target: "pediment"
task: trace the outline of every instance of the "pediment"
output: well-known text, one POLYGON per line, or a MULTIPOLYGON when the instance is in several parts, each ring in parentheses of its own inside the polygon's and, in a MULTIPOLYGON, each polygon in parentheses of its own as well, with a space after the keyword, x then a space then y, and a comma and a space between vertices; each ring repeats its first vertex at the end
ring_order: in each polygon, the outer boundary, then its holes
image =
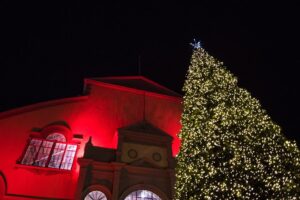
POLYGON ((170 135, 158 128, 146 121, 142 121, 125 127, 119 128, 119 132, 126 131, 137 132, 152 135, 168 137, 172 139, 172 137, 170 135))
POLYGON ((126 76, 122 77, 100 77, 90 78, 90 80, 96 81, 102 83, 114 85, 142 91, 152 92, 153 93, 165 95, 178 98, 181 98, 181 95, 147 78, 142 76, 126 76))

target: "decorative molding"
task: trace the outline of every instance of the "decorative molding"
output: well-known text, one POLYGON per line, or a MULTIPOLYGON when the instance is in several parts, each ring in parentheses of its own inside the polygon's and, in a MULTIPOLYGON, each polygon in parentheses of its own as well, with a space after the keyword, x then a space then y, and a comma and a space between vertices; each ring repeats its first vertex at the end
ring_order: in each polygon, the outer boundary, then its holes
POLYGON ((13 109, 6 111, 0 113, 0 119, 7 118, 16 115, 20 114, 37 110, 54 106, 60 105, 62 104, 73 103, 87 100, 88 98, 88 96, 82 96, 78 97, 73 97, 47 101, 34 104, 18 108, 13 109))

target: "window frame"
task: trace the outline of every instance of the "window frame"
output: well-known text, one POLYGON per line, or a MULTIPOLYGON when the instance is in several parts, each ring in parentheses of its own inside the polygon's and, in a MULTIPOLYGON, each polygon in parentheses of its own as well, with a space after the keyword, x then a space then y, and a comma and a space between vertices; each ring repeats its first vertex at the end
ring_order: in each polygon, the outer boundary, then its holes
POLYGON ((112 200, 112 196, 111 192, 106 186, 98 184, 94 184, 96 185, 91 185, 89 186, 81 193, 80 198, 82 200, 86 199, 85 198, 90 192, 95 191, 99 191, 105 194, 105 195, 107 199, 108 200, 112 200))
POLYGON ((169 200, 170 198, 169 196, 164 193, 166 192, 161 191, 158 187, 154 185, 144 184, 136 184, 126 189, 122 194, 119 199, 122 200, 126 200, 124 199, 133 192, 140 190, 146 190, 151 192, 155 194, 162 200, 169 200))
POLYGON ((144 189, 137 189, 139 190, 135 190, 131 192, 121 200, 126 200, 127 198, 130 199, 143 200, 144 198, 148 200, 162 200, 162 199, 159 195, 154 192, 150 190, 144 189), (145 197, 139 196, 143 193, 141 192, 146 192, 152 195, 150 196, 152 197, 148 196, 145 197))
MULTIPOLYGON (((74 142, 68 142, 66 138, 66 142, 62 142, 55 140, 48 140, 44 138, 38 137, 32 137, 32 136, 28 138, 27 143, 19 160, 18 163, 19 164, 23 166, 33 167, 37 169, 46 169, 62 171, 66 171, 68 172, 73 170, 75 166, 74 161, 76 160, 76 156, 78 152, 79 148, 79 144, 78 144, 74 142), (46 160, 45 166, 34 165, 42 147, 44 141, 54 142, 53 143, 51 149, 48 155, 47 162, 46 160), (33 163, 31 164, 24 164, 22 163, 30 144, 33 139, 36 140, 40 140, 41 142, 41 144, 39 145, 37 153, 34 156, 33 163), (64 144, 65 144, 63 155, 61 158, 59 165, 59 168, 51 167, 49 167, 50 162, 57 143, 64 144), (68 145, 75 145, 76 147, 76 151, 75 149, 73 159, 72 161, 72 165, 70 169, 67 169, 61 168, 62 164, 66 154, 68 145)), ((51 133, 47 134, 50 135, 51 133)), ((65 135, 62 133, 61 133, 61 134, 65 135)))
MULTIPOLYGON (((51 153, 54 145, 55 143, 55 141, 39 139, 32 138, 29 143, 29 144, 27 148, 24 156, 25 156, 28 150, 28 147, 29 147, 32 140, 37 140, 41 141, 40 146, 39 144, 38 150, 37 150, 33 159, 33 163, 30 165, 40 167, 46 167, 48 164, 50 156, 51 158, 51 153), (44 162, 44 166, 43 166, 37 163, 43 162, 40 160, 42 159, 38 159, 40 155, 41 154, 45 153, 43 151, 47 148, 51 150, 46 153, 48 154, 45 154, 47 157, 46 161, 44 162), (51 142, 52 143, 50 147, 44 146, 45 142, 47 146, 47 142, 51 142)), ((23 157, 22 162, 24 158, 25 157, 23 157)))
POLYGON ((103 194, 105 199, 105 200, 109 200, 108 199, 107 195, 102 191, 100 190, 92 190, 88 192, 87 192, 84 197, 84 200, 89 196, 89 194, 93 193, 94 192, 100 192, 100 194, 103 194))

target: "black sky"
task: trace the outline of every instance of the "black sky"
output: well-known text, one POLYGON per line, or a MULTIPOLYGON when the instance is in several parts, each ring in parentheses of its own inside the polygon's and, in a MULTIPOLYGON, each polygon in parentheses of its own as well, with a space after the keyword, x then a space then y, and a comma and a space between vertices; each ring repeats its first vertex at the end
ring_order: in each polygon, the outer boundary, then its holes
POLYGON ((141 55, 142 71, 143 75, 180 93, 189 63, 192 50, 189 44, 193 38, 200 39, 204 47, 209 53, 225 63, 228 67, 239 79, 239 84, 250 91, 259 100, 275 122, 282 126, 285 134, 290 138, 295 139, 300 143, 300 117, 299 94, 300 88, 298 70, 300 63, 299 49, 300 43, 299 18, 300 20, 299 5, 288 3, 263 2, 257 3, 245 0, 233 1, 200 1, 196 4, 189 2, 182 3, 151 1, 128 2, 118 3, 114 1, 59 1, 55 3, 51 1, 17 1, 9 0, 0 2, 0 43, 1 100, 0 111, 52 99, 82 95, 83 78, 101 76, 138 75, 138 56, 141 55))

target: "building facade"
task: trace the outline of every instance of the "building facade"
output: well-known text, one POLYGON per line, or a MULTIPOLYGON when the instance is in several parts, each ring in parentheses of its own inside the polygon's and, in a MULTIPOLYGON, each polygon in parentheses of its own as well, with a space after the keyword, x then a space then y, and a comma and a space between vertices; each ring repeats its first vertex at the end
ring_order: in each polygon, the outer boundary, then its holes
POLYGON ((144 77, 138 76, 134 77, 113 77, 85 79, 83 96, 50 101, 4 112, 0 114, 0 134, 3 139, 0 148, 1 157, 0 166, 0 199, 83 199, 87 200, 102 199, 114 200, 157 199, 170 200, 173 194, 174 174, 174 156, 178 153, 180 142, 177 135, 181 127, 180 120, 182 109, 181 96, 174 92, 144 77))

